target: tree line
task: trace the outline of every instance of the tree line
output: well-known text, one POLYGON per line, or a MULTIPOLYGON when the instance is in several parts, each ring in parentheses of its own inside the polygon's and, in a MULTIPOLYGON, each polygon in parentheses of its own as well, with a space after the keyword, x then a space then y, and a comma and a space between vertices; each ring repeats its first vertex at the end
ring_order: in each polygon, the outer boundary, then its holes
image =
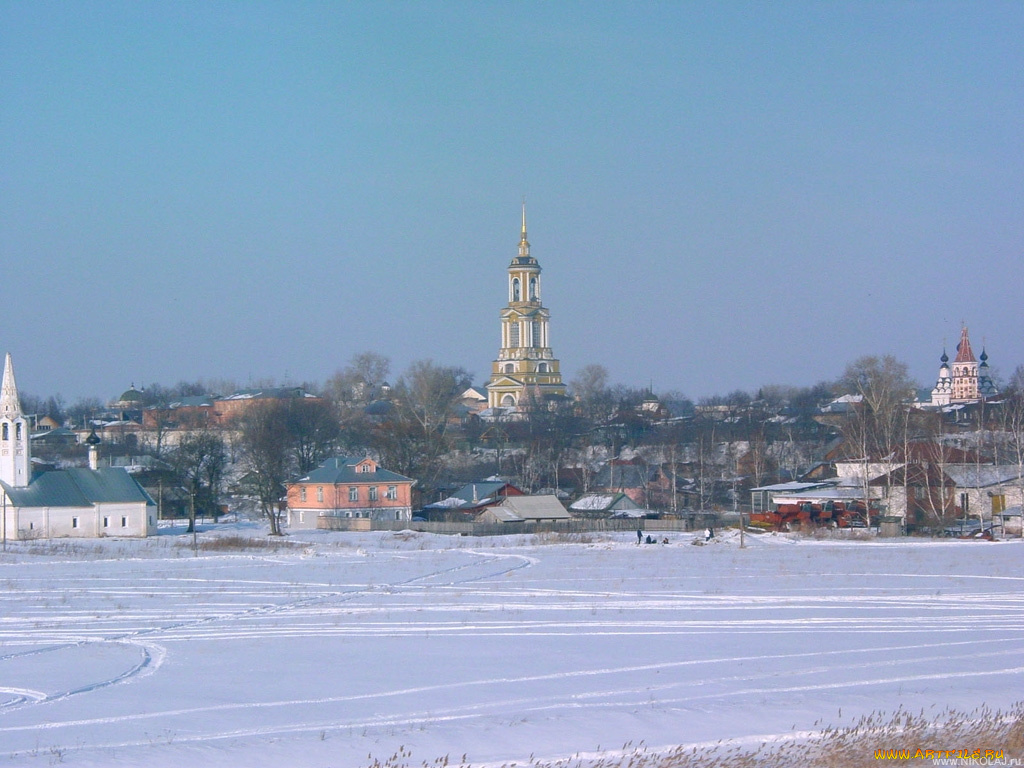
MULTIPOLYGON (((569 383, 570 398, 532 402, 528 392, 518 415, 504 414, 486 421, 465 417, 459 400, 473 380, 465 369, 424 360, 414 362, 392 382, 391 360, 374 352, 362 352, 320 386, 302 385, 316 397, 257 400, 231 425, 230 438, 217 429, 191 430, 160 456, 173 468, 173 481, 187 493, 190 509, 205 515, 216 511, 229 467, 233 467, 275 533, 279 533, 285 483, 308 473, 331 455, 369 453, 388 469, 416 479, 424 501, 433 501, 450 486, 491 472, 512 478, 527 491, 558 488, 568 472, 576 489, 585 491, 603 461, 628 452, 687 474, 692 490, 687 504, 703 506, 721 500, 740 457, 727 455, 727 446, 742 443, 750 482, 759 483, 784 468, 794 473, 838 433, 866 457, 891 455, 898 443, 942 428, 934 413, 909 409, 916 387, 905 364, 891 357, 863 357, 849 364, 838 379, 804 387, 767 384, 756 392, 735 391, 694 401, 677 392, 660 392, 611 383, 607 369, 597 363, 583 367, 569 383), (841 393, 859 396, 858 405, 840 419, 821 418, 820 408, 841 393)), ((143 404, 157 408, 189 396, 234 391, 232 383, 200 381, 165 387, 154 384, 142 390, 143 404)), ((23 397, 23 409, 65 420, 103 410, 92 400, 65 409, 59 397, 40 398, 23 397)), ((1018 368, 1006 388, 1006 403, 1024 403, 1024 369, 1018 368)), ((678 505, 675 490, 666 504, 678 505)), ((1024 463, 1024 442, 1017 446, 1024 463)))

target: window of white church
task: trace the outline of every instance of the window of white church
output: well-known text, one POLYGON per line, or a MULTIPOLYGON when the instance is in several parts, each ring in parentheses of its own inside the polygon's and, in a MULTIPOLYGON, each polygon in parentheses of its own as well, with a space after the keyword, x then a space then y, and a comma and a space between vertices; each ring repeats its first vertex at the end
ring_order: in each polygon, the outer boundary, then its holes
POLYGON ((2 426, 2 435, 0 435, 4 441, 9 440, 9 426, 6 422, 2 426))

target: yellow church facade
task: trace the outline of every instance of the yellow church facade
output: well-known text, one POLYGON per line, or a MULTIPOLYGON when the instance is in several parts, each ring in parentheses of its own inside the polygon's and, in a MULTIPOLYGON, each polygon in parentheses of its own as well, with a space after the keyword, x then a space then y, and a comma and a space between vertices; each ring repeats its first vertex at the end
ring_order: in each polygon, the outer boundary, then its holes
POLYGON ((487 386, 489 408, 509 408, 521 411, 566 396, 566 388, 562 381, 559 361, 552 352, 549 334, 550 312, 543 306, 541 288, 541 268, 538 262, 530 253, 530 245, 527 239, 526 217, 524 204, 521 235, 518 253, 508 267, 508 304, 501 311, 501 344, 497 359, 493 361, 490 380, 487 386))

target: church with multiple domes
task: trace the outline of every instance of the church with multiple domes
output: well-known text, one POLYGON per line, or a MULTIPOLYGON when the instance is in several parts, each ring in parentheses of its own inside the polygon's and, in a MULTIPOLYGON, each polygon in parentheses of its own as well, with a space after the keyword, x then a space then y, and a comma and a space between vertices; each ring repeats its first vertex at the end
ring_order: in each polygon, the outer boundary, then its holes
POLYGON ((934 406, 974 403, 996 395, 997 391, 991 378, 986 350, 982 349, 980 356, 976 359, 972 350, 967 327, 963 326, 961 332, 961 337, 956 349, 956 356, 951 365, 948 356, 944 350, 940 359, 941 364, 936 384, 932 391, 930 404, 934 406))

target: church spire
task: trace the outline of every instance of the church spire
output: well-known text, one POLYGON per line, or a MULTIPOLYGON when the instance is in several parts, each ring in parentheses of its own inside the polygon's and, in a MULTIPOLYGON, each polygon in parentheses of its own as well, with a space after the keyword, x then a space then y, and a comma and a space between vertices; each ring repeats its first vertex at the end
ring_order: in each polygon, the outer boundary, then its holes
POLYGON ((31 479, 31 448, 29 437, 28 424, 22 412, 15 379, 11 355, 7 353, 5 361, 2 383, 0 387, 0 481, 15 487, 26 487, 31 479))
POLYGON ((524 197, 522 205, 522 218, 521 239, 519 245, 519 259, 528 259, 530 256, 530 245, 527 239, 526 208, 525 199, 524 197))
POLYGON ((968 334, 968 329, 965 324, 962 328, 960 341, 957 346, 957 354, 955 362, 959 363, 968 362, 976 362, 971 346, 968 334))
POLYGON ((7 352, 5 362, 2 383, 0 387, 0 418, 15 420, 22 416, 19 396, 15 380, 11 354, 7 352))

